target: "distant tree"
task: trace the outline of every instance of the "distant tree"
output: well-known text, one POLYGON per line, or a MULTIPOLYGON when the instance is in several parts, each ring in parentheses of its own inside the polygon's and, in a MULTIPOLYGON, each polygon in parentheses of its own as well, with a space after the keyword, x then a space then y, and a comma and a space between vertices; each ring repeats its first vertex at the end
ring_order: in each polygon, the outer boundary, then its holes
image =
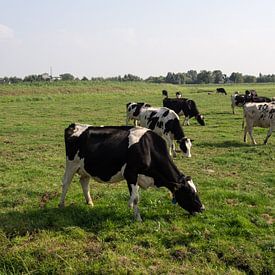
POLYGON ((146 82, 155 83, 164 83, 165 81, 165 77, 163 76, 153 77, 155 76, 151 76, 146 79, 145 80, 146 82))
POLYGON ((38 81, 38 75, 32 74, 34 75, 29 75, 24 77, 23 81, 25 82, 29 82, 38 81))
POLYGON ((15 77, 9 77, 9 79, 8 83, 17 83, 22 82, 22 79, 18 77, 14 76, 15 77))
POLYGON ((202 70, 197 76, 197 83, 206 83, 204 84, 212 83, 213 79, 212 80, 212 75, 211 71, 202 70))
POLYGON ((243 75, 241 73, 237 72, 232 72, 229 78, 229 80, 235 83, 241 83, 245 82, 243 80, 243 75))
POLYGON ((177 74, 170 72, 168 72, 165 78, 165 82, 167 83, 176 84, 181 84, 185 83, 185 77, 183 73, 177 73, 177 74))
POLYGON ((70 80, 70 81, 75 79, 73 75, 69 73, 63 73, 65 74, 60 74, 60 76, 61 80, 65 81, 68 80, 66 81, 70 80))
POLYGON ((190 70, 188 71, 187 71, 186 75, 187 79, 186 83, 195 83, 193 84, 197 83, 197 76, 198 74, 196 70, 190 70), (189 79, 191 79, 191 82, 189 82, 189 79))
POLYGON ((142 78, 139 77, 131 74, 125 74, 123 78, 122 77, 122 81, 142 81, 142 78))
POLYGON ((251 75, 244 75, 243 78, 243 82, 246 83, 255 83, 257 79, 256 78, 255 76, 251 75))
POLYGON ((217 84, 222 83, 224 83, 224 76, 222 72, 223 71, 218 70, 214 70, 212 73, 213 82, 217 84))
POLYGON ((80 80, 83 81, 88 81, 89 79, 85 76, 80 80))

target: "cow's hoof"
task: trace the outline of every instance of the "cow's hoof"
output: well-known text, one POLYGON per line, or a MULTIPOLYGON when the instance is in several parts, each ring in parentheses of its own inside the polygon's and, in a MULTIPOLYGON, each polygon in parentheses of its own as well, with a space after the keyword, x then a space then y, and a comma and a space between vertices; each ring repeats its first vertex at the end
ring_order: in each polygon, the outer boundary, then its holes
POLYGON ((91 206, 92 208, 94 205, 92 201, 88 201, 90 202, 87 202, 87 205, 91 206))

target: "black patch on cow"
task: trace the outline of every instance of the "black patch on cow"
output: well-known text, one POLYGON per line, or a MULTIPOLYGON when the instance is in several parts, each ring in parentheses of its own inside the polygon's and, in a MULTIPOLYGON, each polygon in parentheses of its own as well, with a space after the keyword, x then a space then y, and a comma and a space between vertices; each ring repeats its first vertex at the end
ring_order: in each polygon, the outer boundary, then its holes
POLYGON ((158 121, 159 121, 159 117, 155 117, 155 116, 157 112, 155 111, 153 111, 150 115, 148 119, 148 125, 149 129, 154 130, 158 121))
POLYGON ((144 106, 144 103, 137 103, 135 106, 135 110, 133 114, 134 117, 137 117, 140 113, 141 108, 144 106))
POLYGON ((175 140, 179 140, 183 138, 184 138, 184 133, 180 124, 179 120, 176 117, 175 119, 171 119, 166 122, 164 126, 164 134, 166 134, 170 132, 174 135, 175 140))
POLYGON ((165 111, 162 115, 162 117, 166 117, 169 113, 169 110, 165 111))

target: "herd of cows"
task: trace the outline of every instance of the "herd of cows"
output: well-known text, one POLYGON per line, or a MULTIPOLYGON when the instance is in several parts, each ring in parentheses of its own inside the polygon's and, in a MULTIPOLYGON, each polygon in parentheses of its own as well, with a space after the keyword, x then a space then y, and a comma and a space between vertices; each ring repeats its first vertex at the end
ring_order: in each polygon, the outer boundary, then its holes
MULTIPOLYGON (((205 208, 198 195, 196 187, 191 177, 184 174, 178 169, 171 157, 176 155, 175 140, 185 156, 191 157, 192 140, 186 137, 180 123, 179 116, 184 115, 184 124, 189 125, 189 119, 194 117, 200 125, 205 126, 204 116, 199 113, 196 103, 192 99, 182 98, 181 93, 177 93, 175 98, 169 98, 167 90, 163 90, 163 107, 154 107, 146 103, 127 103, 126 108, 126 126, 95 126, 72 123, 65 130, 66 166, 62 184, 62 193, 59 206, 64 207, 66 194, 73 177, 76 173, 80 175, 80 181, 87 204, 93 205, 89 185, 89 179, 93 178, 98 181, 111 183, 126 180, 130 195, 129 206, 133 208, 135 220, 142 221, 138 207, 139 197, 138 191, 139 187, 146 189, 150 187, 166 187, 172 194, 172 202, 177 203, 191 214, 202 212, 205 208), (130 119, 134 120, 134 126, 128 126, 130 119)), ((253 126, 269 128, 267 136, 264 142, 266 144, 268 139, 275 128, 275 101, 264 97, 258 97, 255 91, 248 91, 244 94, 235 93, 231 98, 231 104, 233 112, 235 107, 243 107, 246 124, 244 131, 244 142, 248 131, 254 145, 256 143, 252 135, 253 126)), ((218 88, 216 92, 226 94, 224 88, 218 88)))

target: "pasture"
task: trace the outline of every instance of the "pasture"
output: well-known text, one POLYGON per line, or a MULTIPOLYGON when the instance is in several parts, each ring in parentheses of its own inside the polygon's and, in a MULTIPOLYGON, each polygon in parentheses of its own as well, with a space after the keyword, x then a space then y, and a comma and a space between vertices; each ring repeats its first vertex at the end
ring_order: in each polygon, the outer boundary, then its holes
POLYGON ((93 82, 59 83, 38 85, 0 85, 0 260, 0 274, 95 274, 228 274, 271 274, 274 269, 274 195, 275 173, 275 132, 270 138, 267 145, 262 145, 268 129, 254 128, 254 136, 259 145, 253 146, 249 137, 247 145, 243 143, 242 110, 238 107, 234 116, 230 106, 230 95, 237 90, 256 89, 259 95, 275 97, 275 84, 250 84, 224 86, 229 95, 207 94, 217 86, 182 86, 162 84, 93 82), (176 91, 181 91, 184 96, 195 100, 201 113, 205 116, 206 127, 199 126, 194 118, 190 120, 190 126, 184 126, 185 135, 195 140, 192 149, 192 158, 188 159, 178 154, 174 161, 185 174, 192 177, 198 188, 200 197, 206 208, 204 213, 191 217, 177 205, 173 205, 166 189, 156 189, 140 190, 140 210, 143 222, 133 222, 132 210, 127 206, 129 196, 126 182, 109 185, 90 181, 91 193, 95 207, 86 206, 77 176, 73 180, 67 195, 66 206, 63 210, 57 207, 61 192, 61 182, 64 171, 65 155, 63 135, 64 129, 72 122, 97 125, 125 125, 125 103, 145 101, 155 106, 162 106, 161 90, 168 90, 170 97, 174 96, 176 91))

